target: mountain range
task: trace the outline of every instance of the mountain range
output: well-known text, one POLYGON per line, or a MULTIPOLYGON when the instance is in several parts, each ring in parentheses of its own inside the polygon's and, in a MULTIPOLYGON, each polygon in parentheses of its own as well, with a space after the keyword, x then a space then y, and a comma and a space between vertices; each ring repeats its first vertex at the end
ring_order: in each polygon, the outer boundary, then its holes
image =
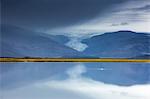
POLYGON ((55 36, 42 33, 35 32, 21 28, 15 26, 7 25, 2 25, 1 28, 1 37, 2 35, 1 44, 1 57, 61 57, 66 55, 70 55, 73 56, 77 54, 79 53, 77 51, 62 44, 66 42, 68 38, 63 36, 55 36))
POLYGON ((100 35, 94 36, 90 38, 83 40, 82 43, 84 43, 88 45, 88 48, 83 51, 84 54, 93 55, 91 56, 97 57, 112 58, 110 57, 121 58, 130 58, 142 56, 149 56, 150 50, 150 35, 147 33, 138 33, 130 31, 116 31, 118 32, 113 32, 107 33, 100 35))
POLYGON ((83 52, 79 52, 76 50, 65 45, 68 41, 69 42, 70 38, 62 35, 52 35, 44 33, 36 32, 22 28, 10 25, 2 24, 1 27, 1 48, 1 53, 0 57, 52 57, 56 58, 61 57, 67 57, 74 58, 78 57, 79 58, 83 57, 90 58, 137 58, 135 57, 142 58, 149 58, 150 48, 150 35, 147 33, 138 33, 130 31, 121 31, 105 33, 101 35, 97 35, 86 39, 82 39, 84 40, 80 41, 88 46, 83 52))

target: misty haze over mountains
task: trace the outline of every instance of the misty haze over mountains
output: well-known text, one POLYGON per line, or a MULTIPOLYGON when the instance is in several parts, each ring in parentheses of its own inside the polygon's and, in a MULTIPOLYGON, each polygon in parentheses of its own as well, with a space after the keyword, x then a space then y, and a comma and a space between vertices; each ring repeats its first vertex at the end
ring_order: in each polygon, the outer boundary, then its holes
POLYGON ((30 31, 30 30, 23 29, 18 27, 4 24, 2 24, 1 29, 1 34, 2 38, 1 43, 1 57, 55 57, 53 58, 60 57, 69 57, 74 58, 78 57, 78 58, 82 57, 91 58, 89 57, 102 58, 137 58, 135 57, 147 58, 149 57, 150 49, 150 35, 147 33, 138 33, 130 31, 122 31, 105 33, 101 35, 97 35, 90 38, 84 39, 79 43, 81 43, 87 46, 84 51, 78 51, 66 45, 71 39, 71 38, 61 35, 51 35, 43 33, 30 31))

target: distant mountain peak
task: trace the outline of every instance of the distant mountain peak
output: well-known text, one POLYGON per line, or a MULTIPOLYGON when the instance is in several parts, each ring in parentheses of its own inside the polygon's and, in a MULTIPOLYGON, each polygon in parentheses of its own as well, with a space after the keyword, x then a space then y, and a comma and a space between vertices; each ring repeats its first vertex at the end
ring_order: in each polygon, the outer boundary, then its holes
POLYGON ((97 35, 87 39, 85 39, 81 42, 84 43, 89 47, 85 49, 83 53, 87 55, 93 55, 95 57, 113 58, 131 58, 137 56, 141 56, 142 54, 140 53, 149 53, 149 42, 150 36, 147 35, 147 33, 138 33, 130 31, 122 30, 124 31, 111 32, 105 33, 101 35, 97 35))
POLYGON ((127 32, 136 33, 136 32, 128 30, 120 30, 116 32, 122 32, 123 33, 127 32))

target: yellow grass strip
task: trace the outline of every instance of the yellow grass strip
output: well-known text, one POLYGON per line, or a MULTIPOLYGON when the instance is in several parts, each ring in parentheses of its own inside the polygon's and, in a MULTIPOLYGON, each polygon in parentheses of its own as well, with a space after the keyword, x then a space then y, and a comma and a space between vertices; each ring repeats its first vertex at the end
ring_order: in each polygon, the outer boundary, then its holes
POLYGON ((150 59, 130 59, 116 58, 0 58, 0 62, 140 62, 149 63, 150 61, 150 59))

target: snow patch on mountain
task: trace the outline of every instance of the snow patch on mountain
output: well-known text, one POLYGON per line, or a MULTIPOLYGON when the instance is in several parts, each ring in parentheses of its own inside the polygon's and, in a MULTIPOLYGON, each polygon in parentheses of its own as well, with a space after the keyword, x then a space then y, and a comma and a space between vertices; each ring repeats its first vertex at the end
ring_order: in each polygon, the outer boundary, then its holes
POLYGON ((88 46, 87 45, 82 43, 80 39, 76 38, 72 38, 67 44, 66 42, 66 46, 70 47, 76 50, 81 52, 85 50, 88 46))

